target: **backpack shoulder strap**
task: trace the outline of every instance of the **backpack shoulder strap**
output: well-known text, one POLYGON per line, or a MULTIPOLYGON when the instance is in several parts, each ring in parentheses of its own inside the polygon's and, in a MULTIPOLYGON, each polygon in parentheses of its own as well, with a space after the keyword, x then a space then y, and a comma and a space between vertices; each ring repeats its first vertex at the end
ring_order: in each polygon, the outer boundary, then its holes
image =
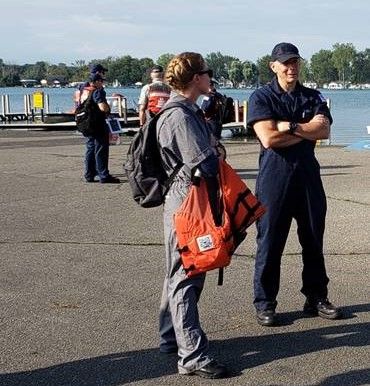
POLYGON ((96 89, 95 87, 88 86, 83 88, 80 97, 80 101, 82 97, 84 92, 88 92, 88 94, 86 98, 81 103, 81 104, 85 104, 86 103, 92 99, 93 93, 96 89))
POLYGON ((191 109, 184 104, 179 102, 169 102, 157 115, 163 114, 162 113, 165 111, 174 108, 178 107, 191 112, 194 113, 191 109))
MULTIPOLYGON (((168 104, 152 118, 152 120, 150 124, 152 124, 156 125, 157 122, 160 116, 166 111, 177 107, 182 108, 185 110, 192 111, 190 108, 179 102, 171 102, 168 104)), ((172 183, 174 179, 180 170, 182 168, 183 164, 182 162, 178 162, 173 171, 168 178, 165 183, 165 194, 166 194, 172 183)), ((157 139, 158 148, 159 147, 160 149, 160 145, 157 139)))

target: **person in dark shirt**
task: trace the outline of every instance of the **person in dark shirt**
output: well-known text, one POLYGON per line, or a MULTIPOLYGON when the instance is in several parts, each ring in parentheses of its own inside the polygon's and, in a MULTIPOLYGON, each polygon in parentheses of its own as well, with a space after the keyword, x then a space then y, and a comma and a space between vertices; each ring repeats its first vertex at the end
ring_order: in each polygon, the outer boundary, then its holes
MULTIPOLYGON (((81 101, 81 97, 82 93, 85 88, 90 86, 90 81, 88 80, 78 86, 78 87, 74 93, 73 97, 74 101, 75 108, 76 108, 80 105, 81 101)), ((105 73, 109 70, 100 64, 94 64, 90 66, 90 73, 89 78, 90 78, 95 75, 99 75, 103 77, 104 79, 105 73)))
POLYGON ((101 183, 120 183, 120 180, 109 173, 108 165, 109 155, 109 134, 105 119, 110 114, 110 108, 106 99, 106 93, 103 87, 104 78, 98 74, 90 75, 89 86, 85 87, 81 95, 81 103, 86 99, 91 91, 93 100, 101 113, 99 116, 100 128, 94 135, 86 138, 85 167, 84 175, 86 182, 95 182, 95 177, 98 176, 101 183))
POLYGON ((225 107, 226 97, 217 91, 216 86, 217 82, 215 79, 211 79, 210 87, 209 92, 203 99, 201 105, 201 109, 203 110, 205 117, 211 124, 213 128, 213 132, 217 139, 221 138, 223 120, 225 107))
POLYGON ((335 319, 342 313, 327 299, 328 291, 327 287, 329 280, 326 273, 323 252, 323 240, 326 211, 326 198, 320 175, 320 167, 314 153, 315 141, 328 138, 332 119, 325 100, 320 92, 302 86, 298 80, 301 59, 297 47, 290 43, 278 43, 272 51, 270 66, 275 75, 272 82, 257 90, 251 95, 248 105, 248 123, 254 130, 261 144, 259 163, 259 171, 256 183, 256 193, 259 199, 267 208, 267 213, 257 222, 257 249, 255 265, 254 286, 255 295, 254 302, 258 324, 269 326, 276 324, 276 316, 275 312, 280 281, 280 268, 281 258, 293 218, 297 223, 297 233, 302 249, 303 268, 302 277, 303 285, 301 291, 306 298, 303 311, 307 315, 335 319))

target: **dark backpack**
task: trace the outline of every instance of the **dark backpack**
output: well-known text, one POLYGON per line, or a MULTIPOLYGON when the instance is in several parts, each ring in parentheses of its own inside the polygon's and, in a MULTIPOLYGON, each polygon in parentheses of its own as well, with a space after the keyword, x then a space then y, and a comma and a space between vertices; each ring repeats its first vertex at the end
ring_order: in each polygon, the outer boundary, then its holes
POLYGON ((233 98, 224 96, 224 108, 223 112, 222 123, 227 123, 234 122, 235 120, 235 113, 234 102, 233 98))
POLYGON ((104 130, 105 124, 105 119, 104 115, 100 110, 96 102, 92 99, 93 92, 91 89, 86 100, 81 103, 76 107, 75 112, 75 119, 78 132, 79 131, 86 137, 95 135, 100 133, 104 130))
POLYGON ((174 107, 180 107, 187 110, 187 107, 180 103, 173 102, 169 104, 150 120, 146 122, 142 128, 135 135, 128 150, 127 157, 124 167, 132 192, 133 197, 136 202, 143 207, 147 208, 154 207, 161 205, 168 190, 174 178, 182 165, 180 162, 170 176, 168 176, 162 164, 161 156, 159 146, 157 139, 156 126, 158 119, 163 112, 174 107))
POLYGON ((235 121, 235 113, 234 102, 233 98, 223 95, 218 92, 214 92, 212 96, 211 94, 207 100, 203 100, 201 108, 204 110, 206 118, 210 118, 220 124, 230 123, 235 121))

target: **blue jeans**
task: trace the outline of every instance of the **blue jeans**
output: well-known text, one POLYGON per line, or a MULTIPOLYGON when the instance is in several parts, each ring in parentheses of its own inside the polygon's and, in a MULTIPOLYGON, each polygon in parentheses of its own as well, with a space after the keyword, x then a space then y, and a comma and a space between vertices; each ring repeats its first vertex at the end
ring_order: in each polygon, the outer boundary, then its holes
POLYGON ((109 177, 108 163, 109 155, 109 136, 108 132, 92 137, 87 137, 86 141, 85 164, 85 169, 84 176, 86 180, 92 180, 97 174, 101 180, 109 177))

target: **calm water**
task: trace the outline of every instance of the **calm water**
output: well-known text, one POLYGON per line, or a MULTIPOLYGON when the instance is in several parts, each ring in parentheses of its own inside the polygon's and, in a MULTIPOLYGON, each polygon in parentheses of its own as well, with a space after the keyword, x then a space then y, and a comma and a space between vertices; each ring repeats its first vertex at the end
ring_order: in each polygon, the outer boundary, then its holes
MULTIPOLYGON (((367 132, 366 126, 370 125, 370 90, 320 90, 325 98, 329 98, 331 102, 331 111, 333 116, 334 122, 332 126, 332 136, 331 140, 332 144, 348 144, 363 139, 370 139, 370 135, 367 132)), ((13 88, 0 88, 0 95, 8 94, 10 102, 10 112, 21 112, 24 110, 23 103, 23 95, 42 90, 49 95, 50 112, 66 112, 72 109, 73 105, 73 93, 75 89, 71 88, 57 88, 39 89, 17 87, 13 88)), ((136 107, 140 91, 140 89, 122 88, 106 88, 107 96, 111 96, 115 91, 126 96, 129 107, 136 107)), ((246 90, 229 89, 225 90, 219 90, 227 95, 239 100, 240 102, 248 99, 253 90, 246 90)))

